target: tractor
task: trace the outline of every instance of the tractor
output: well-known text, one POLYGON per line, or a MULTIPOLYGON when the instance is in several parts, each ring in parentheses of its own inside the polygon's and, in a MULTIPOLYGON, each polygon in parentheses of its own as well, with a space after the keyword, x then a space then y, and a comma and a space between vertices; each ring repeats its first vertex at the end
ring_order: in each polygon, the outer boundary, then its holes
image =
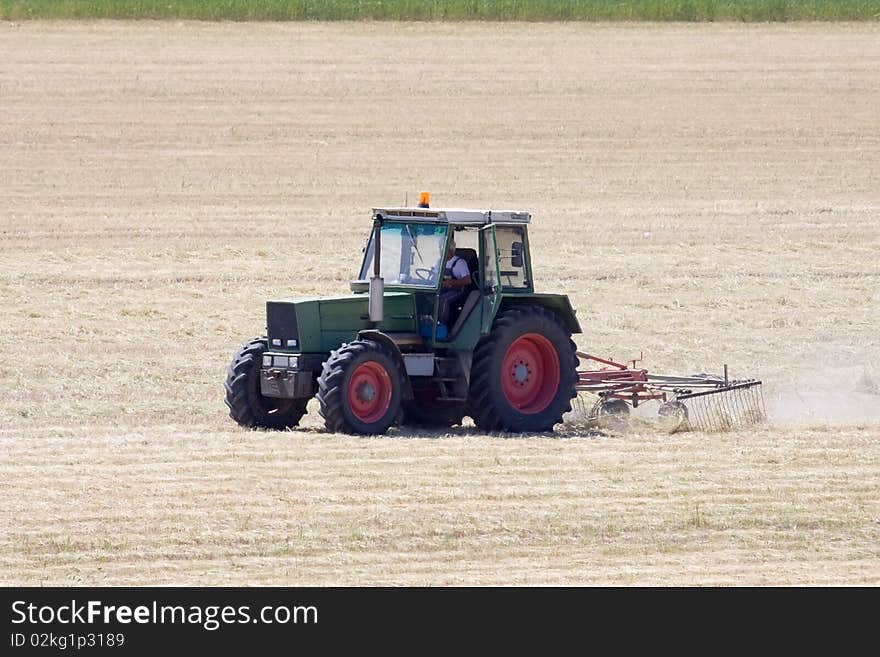
POLYGON ((577 349, 570 336, 581 330, 567 295, 535 292, 528 236, 530 212, 431 208, 424 192, 417 207, 373 208, 372 225, 358 277, 350 283, 351 294, 332 297, 269 300, 266 305, 267 335, 244 343, 229 365, 224 389, 231 417, 243 427, 282 430, 298 426, 311 398, 316 397, 328 431, 367 435, 384 433, 393 425, 448 429, 469 416, 481 431, 549 432, 570 409, 579 382, 577 349), (444 323, 437 320, 446 257, 454 240, 455 255, 467 262, 471 283, 444 323))

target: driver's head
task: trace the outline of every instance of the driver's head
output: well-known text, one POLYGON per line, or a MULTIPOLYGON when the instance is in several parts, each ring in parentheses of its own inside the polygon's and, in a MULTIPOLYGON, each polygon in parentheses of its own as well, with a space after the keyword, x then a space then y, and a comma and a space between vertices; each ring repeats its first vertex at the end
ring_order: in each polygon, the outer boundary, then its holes
POLYGON ((447 259, 452 258, 455 254, 456 246, 454 238, 450 240, 450 241, 447 254, 447 259))

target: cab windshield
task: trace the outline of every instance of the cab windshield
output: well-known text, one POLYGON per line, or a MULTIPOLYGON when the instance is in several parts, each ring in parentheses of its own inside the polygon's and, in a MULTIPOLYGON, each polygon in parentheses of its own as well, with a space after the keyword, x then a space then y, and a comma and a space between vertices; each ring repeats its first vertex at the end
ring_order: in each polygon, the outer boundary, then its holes
MULTIPOLYGON (((382 225, 381 236, 380 272, 385 285, 406 285, 436 288, 443 268, 442 257, 444 255, 447 231, 447 226, 412 223, 393 223, 389 222, 382 225)), ((359 277, 360 280, 366 280, 373 276, 375 235, 373 231, 365 252, 365 257, 359 277)))

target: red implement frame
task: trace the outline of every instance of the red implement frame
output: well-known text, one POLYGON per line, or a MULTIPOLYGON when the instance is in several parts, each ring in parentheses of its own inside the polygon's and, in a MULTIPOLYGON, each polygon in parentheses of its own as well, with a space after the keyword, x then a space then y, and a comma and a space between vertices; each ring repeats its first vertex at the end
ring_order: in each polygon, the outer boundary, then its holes
POLYGON ((578 351, 577 355, 582 360, 588 360, 607 366, 597 370, 579 370, 579 382, 575 385, 577 390, 599 394, 606 399, 621 399, 630 403, 636 408, 642 402, 655 399, 666 400, 666 392, 659 391, 649 384, 647 369, 636 369, 636 363, 641 361, 642 357, 628 361, 631 366, 578 351))
POLYGON ((658 411, 661 416, 678 418, 678 425, 705 430, 722 430, 751 425, 766 418, 760 380, 754 379, 729 380, 727 364, 723 366, 723 376, 711 374, 696 374, 688 376, 649 374, 646 369, 636 368, 641 358, 628 361, 628 365, 578 351, 577 356, 583 361, 591 361, 599 365, 599 369, 578 371, 577 391, 595 394, 598 398, 589 414, 599 423, 604 410, 607 415, 618 415, 626 412, 626 403, 635 408, 645 401, 658 400, 662 403, 658 411), (619 401, 612 403, 613 399, 625 402, 623 410, 619 401))

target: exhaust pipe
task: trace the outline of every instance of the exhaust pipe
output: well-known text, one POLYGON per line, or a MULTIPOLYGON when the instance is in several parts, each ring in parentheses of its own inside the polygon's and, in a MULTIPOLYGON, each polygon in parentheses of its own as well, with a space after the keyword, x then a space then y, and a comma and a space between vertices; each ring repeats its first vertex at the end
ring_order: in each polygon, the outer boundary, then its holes
POLYGON ((375 324, 380 324, 384 318, 384 279, 380 277, 375 276, 370 279, 369 288, 369 321, 375 324))
POLYGON ((384 280, 380 274, 381 240, 381 219, 375 223, 374 246, 374 274, 369 283, 369 304, 368 309, 369 321, 375 325, 380 324, 384 319, 384 280))

